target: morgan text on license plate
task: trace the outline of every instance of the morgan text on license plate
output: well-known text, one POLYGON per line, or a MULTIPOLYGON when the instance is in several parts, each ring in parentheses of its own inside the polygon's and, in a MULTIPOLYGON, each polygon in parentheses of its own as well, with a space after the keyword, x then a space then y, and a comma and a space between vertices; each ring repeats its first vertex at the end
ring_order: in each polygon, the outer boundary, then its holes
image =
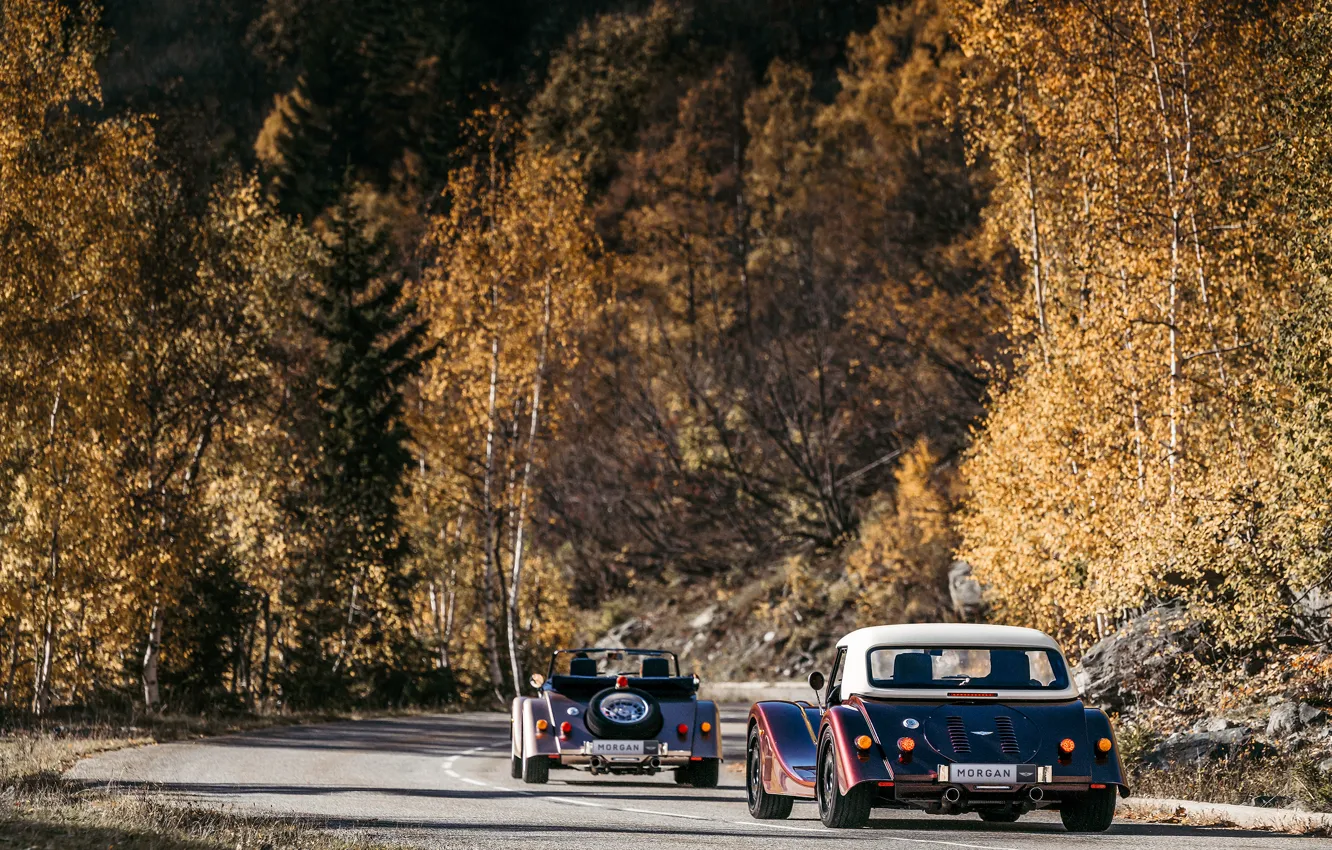
POLYGON ((644 755, 644 741, 622 741, 600 740, 591 742, 589 750, 592 754, 601 755, 644 755))
POLYGON ((950 770, 950 780, 955 783, 1016 783, 1020 781, 1035 782, 1035 768, 1010 764, 953 764, 950 770))

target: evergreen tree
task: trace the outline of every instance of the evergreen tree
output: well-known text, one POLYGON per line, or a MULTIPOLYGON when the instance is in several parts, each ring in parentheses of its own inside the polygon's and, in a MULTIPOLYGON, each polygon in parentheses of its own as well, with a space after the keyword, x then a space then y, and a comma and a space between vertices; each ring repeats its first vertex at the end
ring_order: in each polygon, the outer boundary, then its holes
POLYGON ((353 682, 393 674, 412 663, 409 630, 402 625, 409 616, 413 579, 404 566, 409 547, 400 525, 398 501, 412 456, 403 415, 403 388, 432 352, 421 344, 425 326, 414 321, 415 304, 404 297, 402 277, 389 271, 393 266, 383 234, 370 232, 366 222, 345 200, 329 213, 328 254, 323 286, 314 296, 311 323, 321 354, 313 368, 318 427, 309 454, 313 459, 297 508, 306 532, 309 551, 287 591, 292 610, 302 612, 289 658, 287 692, 292 701, 311 704, 365 695, 353 682))

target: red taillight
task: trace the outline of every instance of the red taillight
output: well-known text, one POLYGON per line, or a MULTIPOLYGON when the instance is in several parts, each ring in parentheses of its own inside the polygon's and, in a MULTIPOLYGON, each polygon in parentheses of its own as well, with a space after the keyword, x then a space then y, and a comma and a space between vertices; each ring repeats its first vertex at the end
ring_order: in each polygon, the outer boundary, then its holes
POLYGON ((688 732, 688 725, 682 723, 677 726, 677 731, 680 736, 685 736, 688 732))
POLYGON ((616 687, 622 689, 628 686, 628 676, 619 676, 616 680, 616 687))
POLYGON ((916 743, 914 739, 910 737, 903 737, 898 739, 897 744, 900 751, 904 753, 911 753, 916 748, 916 743))
POLYGON ((1059 749, 1062 754, 1066 756, 1071 754, 1075 748, 1075 743, 1072 739, 1066 738, 1059 743, 1059 749))
POLYGON ((562 723, 560 728, 562 736, 567 738, 571 733, 572 729, 572 725, 570 722, 566 721, 562 723))

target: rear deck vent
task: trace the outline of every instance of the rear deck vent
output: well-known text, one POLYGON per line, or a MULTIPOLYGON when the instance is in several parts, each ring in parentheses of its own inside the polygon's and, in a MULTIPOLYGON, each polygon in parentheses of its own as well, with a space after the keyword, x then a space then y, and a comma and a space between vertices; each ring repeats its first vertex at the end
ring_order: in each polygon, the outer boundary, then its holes
POLYGON ((970 753, 970 747, 965 726, 961 717, 957 716, 948 716, 947 721, 947 728, 952 750, 956 753, 970 753))
POLYGON ((1019 755, 1019 746, 1012 719, 1006 716, 998 716, 995 720, 996 730, 998 734, 1000 749, 1004 754, 1019 755))

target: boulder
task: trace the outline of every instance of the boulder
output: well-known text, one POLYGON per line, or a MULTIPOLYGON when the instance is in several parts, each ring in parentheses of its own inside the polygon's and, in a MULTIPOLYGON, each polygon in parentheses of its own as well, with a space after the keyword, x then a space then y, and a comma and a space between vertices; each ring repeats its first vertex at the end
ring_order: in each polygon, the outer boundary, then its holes
POLYGON ((1191 653, 1200 634, 1197 625, 1191 622, 1181 605, 1173 604, 1154 608, 1124 624, 1118 631, 1095 644, 1085 653, 1074 671, 1074 678, 1084 698, 1108 711, 1120 710, 1145 693, 1168 694, 1175 682, 1178 655, 1191 653))
POLYGON ((984 611, 984 588, 972 575, 972 567, 969 563, 960 560, 954 562, 950 567, 948 575, 950 596, 955 613, 965 621, 973 620, 984 611))
POLYGON ((1326 713, 1305 703, 1296 703, 1292 701, 1283 701, 1275 706, 1271 711, 1266 729, 1266 735, 1273 739, 1284 738, 1297 733, 1310 726, 1326 722, 1326 713))
POLYGON ((1260 747, 1254 742, 1252 729, 1242 726, 1234 726, 1217 731, 1179 732, 1165 738, 1144 756, 1144 762, 1153 766, 1162 767, 1173 764, 1197 764, 1205 761, 1230 759, 1245 754, 1256 754, 1260 747))
POLYGON ((597 643, 601 646, 609 648, 632 648, 637 646, 642 638, 646 637, 650 630, 648 623, 638 618, 631 618, 610 629, 597 643))

